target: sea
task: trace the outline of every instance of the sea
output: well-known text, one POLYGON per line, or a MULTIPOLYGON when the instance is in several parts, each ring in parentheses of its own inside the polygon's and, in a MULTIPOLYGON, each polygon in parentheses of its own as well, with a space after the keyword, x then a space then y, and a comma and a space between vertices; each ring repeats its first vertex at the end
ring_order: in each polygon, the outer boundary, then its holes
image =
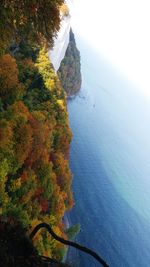
MULTIPOLYGON (((92 249, 96 252, 108 263, 110 267, 150 267, 150 100, 117 70, 80 37, 76 36, 77 44, 81 54, 82 76, 82 88, 77 96, 68 100, 69 119, 73 135, 70 154, 70 165, 73 175, 73 183, 72 188, 75 201, 75 205, 69 214, 69 218, 72 224, 80 223, 81 229, 75 240, 79 243, 92 249)), ((84 267, 97 267, 101 265, 95 259, 88 255, 71 248, 68 254, 68 260, 72 262, 73 266, 84 267)))

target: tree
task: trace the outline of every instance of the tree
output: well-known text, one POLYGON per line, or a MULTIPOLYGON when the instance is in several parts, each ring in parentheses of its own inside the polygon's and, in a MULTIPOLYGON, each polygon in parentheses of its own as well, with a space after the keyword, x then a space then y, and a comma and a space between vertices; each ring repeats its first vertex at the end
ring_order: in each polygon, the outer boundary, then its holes
POLYGON ((50 44, 52 44, 54 36, 59 29, 60 21, 59 8, 61 4, 63 4, 64 0, 32 0, 28 1, 24 0, 2 0, 0 7, 0 33, 1 37, 0 44, 0 53, 4 52, 7 47, 9 46, 12 41, 18 42, 18 43, 22 40, 28 40, 31 42, 35 42, 35 40, 38 42, 42 42, 46 40, 50 44))
POLYGON ((81 228, 80 224, 76 224, 66 229, 65 232, 69 240, 70 239, 71 240, 75 238, 78 233, 80 232, 81 228))
MULTIPOLYGON (((8 54, 1 56, 0 61, 0 163, 0 214, 17 220, 29 230, 34 223, 44 221, 51 224, 63 237, 64 226, 61 222, 65 212, 68 208, 72 206, 71 177, 67 160, 67 155, 71 138, 71 131, 69 127, 66 105, 66 96, 62 89, 61 84, 49 60, 46 48, 40 50, 39 45, 31 46, 32 39, 34 34, 42 39, 47 37, 42 28, 44 23, 43 16, 49 17, 47 5, 49 3, 52 9, 58 8, 59 3, 64 2, 61 0, 30 0, 3 0, 0 8, 0 12, 5 17, 4 26, 8 19, 8 26, 11 22, 13 27, 7 27, 5 33, 7 38, 13 39, 19 43, 19 46, 13 45, 18 49, 14 57, 8 54), (39 14, 41 8, 43 14, 39 14), (41 25, 35 25, 41 21, 41 25)), ((62 249, 58 244, 44 233, 36 239, 38 251, 44 255, 56 255, 60 257, 62 249)), ((51 26, 51 29, 56 29, 58 25, 54 22, 51 26)), ((0 51, 3 40, 3 34, 0 43, 0 51)), ((0 23, 0 34, 2 25, 0 23)))
POLYGON ((16 61, 13 57, 8 54, 1 56, 0 61, 0 96, 5 108, 8 104, 12 104, 15 101, 21 98, 23 94, 24 90, 24 86, 20 83, 19 84, 18 75, 18 70, 17 66, 16 61))

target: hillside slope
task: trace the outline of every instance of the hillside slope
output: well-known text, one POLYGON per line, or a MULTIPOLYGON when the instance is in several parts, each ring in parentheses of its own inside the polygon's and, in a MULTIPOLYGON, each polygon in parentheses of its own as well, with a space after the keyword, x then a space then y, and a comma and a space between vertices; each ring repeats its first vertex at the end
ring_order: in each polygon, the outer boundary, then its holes
MULTIPOLYGON (((36 224, 43 221, 51 225, 57 234, 63 237, 67 237, 65 233, 65 226, 62 221, 64 214, 72 207, 73 203, 71 184, 72 176, 68 164, 69 146, 72 135, 69 125, 66 103, 66 96, 62 88, 59 80, 48 57, 48 53, 49 45, 53 44, 53 39, 60 27, 60 22, 59 9, 64 0, 45 1, 41 1, 41 5, 32 1, 28 2, 21 0, 18 5, 18 1, 4 1, 1 6, 0 13, 0 25, 6 26, 6 30, 0 26, 1 39, 0 46, 0 153, 0 215, 19 223, 21 227, 26 228, 28 235, 36 224)), ((41 234, 37 234, 33 241, 35 246, 40 254, 61 260, 65 252, 65 247, 56 241, 43 230, 41 234)))

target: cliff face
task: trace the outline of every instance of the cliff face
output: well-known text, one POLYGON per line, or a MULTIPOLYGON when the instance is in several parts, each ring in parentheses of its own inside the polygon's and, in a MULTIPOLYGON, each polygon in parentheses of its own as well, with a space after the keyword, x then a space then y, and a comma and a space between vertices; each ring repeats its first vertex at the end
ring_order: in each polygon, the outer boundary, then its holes
POLYGON ((66 11, 64 14, 62 12, 62 17, 60 30, 57 35, 57 38, 54 39, 54 44, 53 49, 49 51, 49 57, 52 63, 55 70, 58 74, 58 76, 62 84, 63 89, 67 92, 67 96, 71 96, 77 94, 81 87, 81 74, 80 53, 76 46, 74 35, 71 29, 71 18, 70 14, 73 6, 73 0, 68 0, 67 2, 66 0, 68 11, 68 15, 66 11))
POLYGON ((65 56, 60 65, 60 67, 58 71, 58 76, 62 84, 63 89, 66 91, 68 97, 74 95, 76 95, 79 91, 81 87, 81 80, 82 82, 81 75, 81 70, 80 57, 80 53, 76 46, 76 44, 73 32, 72 33, 72 29, 70 32, 70 37, 68 46, 66 51, 65 56))

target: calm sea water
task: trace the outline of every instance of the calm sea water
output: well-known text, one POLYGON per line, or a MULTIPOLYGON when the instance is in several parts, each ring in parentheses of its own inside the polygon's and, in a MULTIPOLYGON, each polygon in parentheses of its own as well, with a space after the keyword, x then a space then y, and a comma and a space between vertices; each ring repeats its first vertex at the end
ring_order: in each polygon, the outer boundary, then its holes
MULTIPOLYGON (((128 82, 119 75, 104 59, 85 44, 82 40, 78 39, 78 46, 81 53, 82 63, 82 74, 83 80, 81 92, 76 98, 69 101, 68 106, 71 127, 74 135, 71 147, 71 158, 70 163, 74 178, 73 181, 73 187, 75 202, 75 206, 70 214, 72 223, 81 223, 81 231, 77 237, 77 241, 95 250, 113 267, 150 267, 150 102, 143 96, 128 82)), ((89 256, 82 253, 75 252, 74 256, 76 264, 81 267, 89 267, 100 266, 96 261, 89 256)))

